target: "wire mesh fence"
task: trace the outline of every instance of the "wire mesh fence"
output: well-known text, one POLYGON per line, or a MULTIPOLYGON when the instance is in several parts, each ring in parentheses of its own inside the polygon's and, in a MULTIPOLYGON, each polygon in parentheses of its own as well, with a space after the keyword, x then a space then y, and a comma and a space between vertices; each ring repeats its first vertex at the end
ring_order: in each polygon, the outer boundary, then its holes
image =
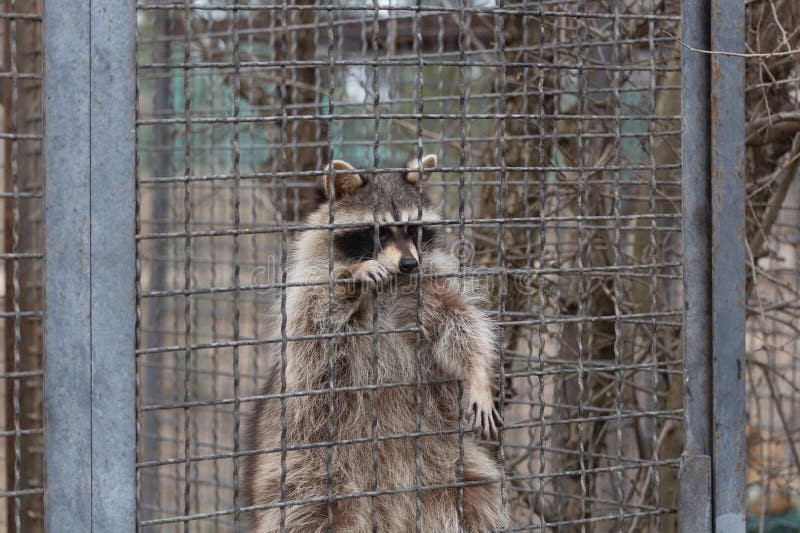
MULTIPOLYGON (((656 530, 675 526, 678 458, 682 449, 680 145, 680 89, 677 3, 609 5, 586 2, 437 5, 332 3, 191 5, 144 2, 139 4, 137 150, 139 273, 139 456, 140 526, 144 529, 216 530, 239 527, 253 515, 243 496, 243 463, 250 454, 279 455, 281 450, 254 450, 243 432, 274 359, 273 345, 281 343, 270 308, 285 292, 286 254, 305 230, 322 168, 330 159, 342 159, 371 174, 398 170, 421 152, 438 154, 438 165, 428 189, 443 207, 443 236, 463 267, 449 274, 480 280, 490 295, 486 308, 500 332, 496 403, 507 424, 499 440, 484 447, 502 465, 501 486, 514 529, 656 530)), ((369 487, 362 487, 344 497, 369 501, 369 487)), ((346 448, 354 443, 334 440, 326 446, 346 448)), ((310 505, 323 492, 290 505, 310 505)))
MULTIPOLYGON (((712 202, 714 163, 734 161, 714 129, 694 147, 680 142, 701 121, 727 121, 724 103, 686 91, 720 90, 734 58, 716 58, 710 81, 682 63, 696 28, 686 28, 687 13, 702 12, 696 2, 483 1, 437 2, 177 2, 142 0, 135 4, 135 58, 135 147, 136 431, 136 515, 135 528, 142 531, 295 530, 443 530, 430 502, 449 501, 456 510, 451 529, 470 529, 474 493, 507 510, 506 531, 671 531, 696 508, 679 501, 681 454, 721 456, 710 433, 708 450, 693 448, 736 392, 719 390, 720 377, 698 372, 690 357, 714 355, 714 372, 735 357, 685 341, 713 337, 692 324, 687 274, 698 256, 686 190, 708 202, 707 234, 719 240, 719 203, 712 202), (473 434, 469 414, 475 376, 442 369, 427 345, 429 305, 457 287, 450 304, 464 305, 455 323, 497 338, 491 402, 505 426, 487 439, 473 434), (389 288, 422 287, 416 294, 371 290, 369 312, 343 330, 335 327, 342 240, 359 228, 370 234, 368 255, 403 234, 420 258, 415 285, 398 274, 389 288), (358 214, 320 185, 342 175, 378 192, 358 214), (321 381, 299 387, 290 374, 302 346, 316 346, 321 381), (316 292, 315 329, 297 335, 297 296, 316 292), (297 438, 290 420, 300 405, 315 407, 319 427, 297 438), (271 464, 277 495, 253 490, 257 464, 271 464), (406 221, 379 211, 405 198, 414 204, 406 221), (437 155, 431 172, 408 171, 428 154, 437 155), (712 108, 687 117, 687 96, 712 108), (322 271, 298 280, 304 260, 322 271), (305 486, 304 461, 319 469, 305 486), (364 350, 334 358, 342 346, 364 350), (474 459, 489 467, 473 476, 474 459), (466 289, 482 293, 465 305, 466 289), (407 359, 385 367, 387 355, 407 359), (298 529, 298 516, 316 521, 298 529)), ((126 21, 97 15, 90 1, 5 0, 0 5, 0 166, 3 183, 2 320, 0 528, 10 531, 44 531, 45 517, 86 514, 77 502, 91 497, 91 522, 102 530, 103 470, 82 469, 114 448, 102 433, 106 395, 130 377, 123 367, 109 380, 110 347, 94 324, 113 316, 102 304, 112 269, 98 259, 117 236, 95 229, 100 191, 121 185, 102 173, 125 164, 124 153, 110 166, 91 148, 87 205, 90 223, 74 226, 75 240, 53 247, 52 223, 66 212, 52 207, 72 199, 54 176, 52 153, 80 153, 102 133, 112 98, 93 87, 105 81, 104 60, 124 76, 126 51, 109 55, 105 31, 126 21), (42 85, 45 57, 53 81, 61 59, 76 59, 71 78, 88 113, 93 135, 63 143, 64 104, 42 85), (42 326, 83 327, 57 316, 68 309, 88 313, 88 345, 45 341, 42 326), (58 296, 44 280, 78 279, 91 295, 89 307, 51 305, 58 296), (66 488, 72 462, 92 479, 66 488), (65 428, 90 432, 74 440, 50 438, 65 428), (78 248, 79 266, 63 264, 64 250, 78 248), (45 492, 44 438, 46 431, 50 488, 45 492), (71 408, 54 410, 66 389, 71 408), (59 19, 82 23, 57 28, 59 19)), ((746 504, 748 531, 799 528, 797 271, 798 229, 798 15, 792 1, 747 2, 745 103, 746 225, 746 504)), ((723 274, 709 270, 706 290, 708 328, 721 314, 712 304, 723 274)), ((711 14, 710 48, 719 45, 719 9, 711 14)), ((68 187, 86 185, 80 172, 64 167, 68 187)), ((714 488, 733 495, 737 485, 715 475, 714 488)))
POLYGON ((2 220, 4 246, 0 271, 2 296, 4 303, 0 324, 4 345, 0 383, 0 406, 3 421, 0 432, 0 529, 7 531, 38 531, 42 530, 44 479, 43 452, 44 419, 42 382, 43 364, 42 344, 43 284, 43 222, 41 9, 42 2, 21 0, 0 3, 0 172, 3 178, 0 192, 4 213, 2 220))

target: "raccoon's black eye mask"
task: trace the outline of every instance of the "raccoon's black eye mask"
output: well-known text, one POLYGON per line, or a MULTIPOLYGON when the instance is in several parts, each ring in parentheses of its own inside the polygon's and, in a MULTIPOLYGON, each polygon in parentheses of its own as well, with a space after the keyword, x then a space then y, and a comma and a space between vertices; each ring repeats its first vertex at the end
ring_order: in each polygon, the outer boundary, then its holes
MULTIPOLYGON (((421 226, 420 242, 420 246, 424 249, 434 241, 438 234, 438 226, 421 226)), ((406 233, 412 241, 416 242, 418 230, 416 226, 405 226, 404 229, 406 233)))
MULTIPOLYGON (((358 260, 365 260, 374 258, 375 245, 374 230, 370 228, 347 230, 334 235, 334 246, 349 259, 358 260)), ((420 246, 423 250, 435 240, 437 233, 437 227, 421 226, 420 246)), ((389 227, 383 226, 379 231, 379 250, 396 235, 389 227)), ((402 226, 395 229, 398 233, 415 242, 417 237, 417 226, 402 226)))
POLYGON ((342 232, 334 235, 334 246, 349 259, 362 260, 373 258, 375 246, 373 229, 357 229, 342 232))

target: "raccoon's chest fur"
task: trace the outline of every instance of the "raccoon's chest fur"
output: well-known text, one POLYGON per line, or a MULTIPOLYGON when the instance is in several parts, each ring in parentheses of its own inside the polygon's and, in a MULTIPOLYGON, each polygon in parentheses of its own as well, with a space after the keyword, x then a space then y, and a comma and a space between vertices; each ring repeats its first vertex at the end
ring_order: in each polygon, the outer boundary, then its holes
POLYGON ((325 390, 330 388, 329 378, 333 381, 334 392, 290 399, 286 404, 289 412, 294 414, 295 427, 304 427, 304 431, 327 431, 327 424, 318 424, 323 419, 332 421, 336 439, 369 437, 372 433, 373 420, 377 420, 378 434, 390 435, 416 432, 418 423, 421 431, 435 431, 456 428, 459 402, 458 385, 455 379, 442 382, 447 378, 435 362, 430 344, 423 333, 417 333, 416 295, 407 291, 378 294, 375 300, 366 302, 348 322, 343 335, 318 341, 290 343, 287 348, 287 391, 325 390), (333 405, 333 417, 329 419, 329 409, 333 405), (372 330, 386 333, 370 334, 372 330))
POLYGON ((416 381, 418 373, 421 380, 426 380, 440 373, 434 364, 429 343, 422 333, 417 334, 416 305, 416 297, 412 294, 379 294, 374 303, 378 311, 374 314, 372 305, 365 305, 360 314, 353 319, 352 330, 357 331, 394 331, 394 333, 383 333, 352 336, 341 341, 337 347, 346 362, 343 373, 350 385, 384 384, 416 381))

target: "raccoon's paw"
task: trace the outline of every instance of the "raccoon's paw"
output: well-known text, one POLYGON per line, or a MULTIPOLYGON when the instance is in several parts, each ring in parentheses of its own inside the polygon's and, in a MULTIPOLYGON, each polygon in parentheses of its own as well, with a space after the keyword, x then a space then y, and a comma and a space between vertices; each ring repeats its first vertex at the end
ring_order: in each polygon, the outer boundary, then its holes
POLYGON ((390 280, 390 271, 382 264, 376 260, 367 260, 356 266, 353 270, 353 278, 370 288, 374 286, 381 287, 387 284, 390 280))
POLYGON ((485 440, 489 439, 493 440, 497 440, 499 436, 499 429, 504 427, 503 420, 493 404, 490 388, 487 386, 471 392, 470 397, 468 416, 471 422, 471 428, 477 437, 485 440))

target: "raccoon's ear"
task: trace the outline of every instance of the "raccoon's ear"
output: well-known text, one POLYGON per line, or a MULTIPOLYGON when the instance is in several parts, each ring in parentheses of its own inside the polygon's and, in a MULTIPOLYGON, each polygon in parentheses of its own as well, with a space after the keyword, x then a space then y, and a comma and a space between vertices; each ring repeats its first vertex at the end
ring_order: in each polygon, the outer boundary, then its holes
MULTIPOLYGON (((405 180, 409 183, 413 185, 417 184, 421 173, 418 170, 418 161, 416 157, 408 161, 407 166, 408 170, 405 175, 405 180)), ((426 170, 437 166, 437 155, 431 154, 422 157, 421 161, 423 170, 422 175, 422 181, 425 182, 429 180, 432 172, 426 170)))
POLYGON ((335 197, 342 197, 353 193, 363 186, 364 183, 360 175, 356 173, 341 173, 344 171, 351 171, 355 168, 345 161, 335 160, 325 166, 325 173, 321 177, 322 192, 326 200, 330 198, 330 181, 333 180, 333 189, 335 192, 335 197), (336 173, 331 177, 330 173, 331 165, 336 173))

